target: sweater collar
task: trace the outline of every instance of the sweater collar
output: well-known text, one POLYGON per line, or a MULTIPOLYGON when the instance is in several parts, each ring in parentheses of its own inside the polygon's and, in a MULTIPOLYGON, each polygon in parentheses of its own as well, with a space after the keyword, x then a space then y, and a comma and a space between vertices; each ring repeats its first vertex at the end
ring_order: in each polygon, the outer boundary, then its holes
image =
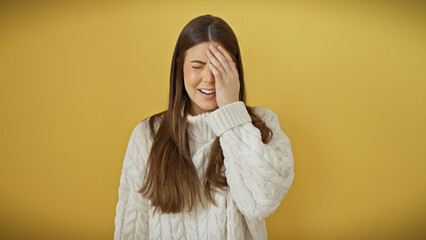
POLYGON ((207 117, 212 113, 210 112, 206 112, 193 116, 189 114, 187 116, 187 124, 188 134, 192 136, 195 141, 208 141, 216 137, 215 133, 213 131, 209 126, 207 122, 207 117))

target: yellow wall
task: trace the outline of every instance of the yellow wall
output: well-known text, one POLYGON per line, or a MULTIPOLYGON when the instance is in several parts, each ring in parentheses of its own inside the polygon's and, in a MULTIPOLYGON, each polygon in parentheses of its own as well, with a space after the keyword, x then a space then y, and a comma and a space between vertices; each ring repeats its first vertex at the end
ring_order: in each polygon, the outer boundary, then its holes
POLYGON ((242 2, 202 1, 185 2, 143 1, 71 3, 16 1, 12 4, 0 3, 0 221, 0 239, 111 239, 113 235, 115 210, 122 163, 131 131, 141 119, 165 109, 167 101, 169 69, 174 45, 183 26, 194 17, 208 13, 221 17, 231 25, 239 38, 245 70, 249 105, 269 107, 279 115, 283 129, 292 141, 296 175, 291 189, 279 208, 266 222, 270 239, 412 239, 426 237, 426 145, 426 7, 419 1, 363 1, 353 2, 247 1, 242 2))

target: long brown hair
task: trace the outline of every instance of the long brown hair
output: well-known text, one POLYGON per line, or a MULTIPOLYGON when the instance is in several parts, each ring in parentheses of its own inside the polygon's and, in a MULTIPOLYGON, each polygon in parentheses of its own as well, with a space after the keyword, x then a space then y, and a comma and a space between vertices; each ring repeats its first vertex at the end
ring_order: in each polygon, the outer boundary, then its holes
MULTIPOLYGON (((191 157, 187 129, 187 119, 190 99, 185 89, 183 78, 183 66, 186 50, 200 43, 214 41, 222 44, 231 54, 239 74, 240 82, 239 100, 245 102, 245 90, 243 70, 240 51, 236 36, 228 24, 219 17, 204 15, 191 20, 181 31, 174 50, 171 67, 168 109, 150 117, 149 121, 150 131, 153 141, 149 156, 143 185, 138 192, 151 201, 151 205, 155 207, 155 211, 159 210, 163 213, 178 213, 187 208, 191 210, 199 198, 202 204, 205 198, 215 204, 212 194, 214 187, 223 189, 228 186, 224 172, 224 158, 218 137, 216 137, 211 148, 208 165, 204 178, 201 183, 191 157), (156 133, 154 128, 158 119, 160 124, 156 133), (201 185, 204 185, 204 198, 202 196, 201 185)), ((267 143, 272 137, 272 132, 259 117, 254 114, 252 108, 247 106, 247 110, 251 117, 253 125, 260 130, 263 142, 267 143)))

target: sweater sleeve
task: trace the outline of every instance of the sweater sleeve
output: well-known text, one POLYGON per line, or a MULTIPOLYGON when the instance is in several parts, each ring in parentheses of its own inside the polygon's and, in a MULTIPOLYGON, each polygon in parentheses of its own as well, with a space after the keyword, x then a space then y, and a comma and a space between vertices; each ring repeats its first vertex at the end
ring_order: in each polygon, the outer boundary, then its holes
POLYGON ((263 108, 257 108, 257 114, 273 132, 273 138, 266 144, 262 143, 260 130, 253 125, 245 105, 241 100, 227 105, 216 110, 210 114, 207 120, 209 125, 220 139, 220 143, 223 151, 224 157, 225 172, 231 196, 240 211, 244 216, 254 220, 260 220, 266 218, 276 210, 287 193, 292 183, 294 175, 294 164, 290 141, 281 129, 277 115, 269 109, 263 108))
POLYGON ((148 201, 144 198, 138 192, 142 185, 144 169, 147 155, 147 129, 144 125, 144 122, 140 122, 134 129, 129 140, 123 163, 118 192, 119 198, 116 208, 115 224, 114 239, 148 239, 149 234, 148 201))

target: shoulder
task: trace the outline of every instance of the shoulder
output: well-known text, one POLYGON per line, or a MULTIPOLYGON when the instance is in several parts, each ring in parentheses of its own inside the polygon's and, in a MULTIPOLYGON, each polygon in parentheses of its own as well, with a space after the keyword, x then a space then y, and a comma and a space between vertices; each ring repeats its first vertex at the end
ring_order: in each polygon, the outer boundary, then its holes
POLYGON ((267 127, 269 127, 274 133, 274 137, 272 138, 280 138, 284 139, 289 142, 290 142, 290 140, 286 133, 284 133, 283 129, 281 126, 280 121, 277 114, 273 111, 270 109, 263 107, 253 107, 253 113, 264 121, 267 127))
POLYGON ((149 141, 151 137, 150 124, 151 121, 155 121, 153 123, 155 133, 157 131, 162 119, 163 119, 164 113, 163 115, 164 111, 159 113, 155 114, 140 121, 134 127, 131 136, 134 139, 149 141))
POLYGON ((262 107, 252 107, 253 111, 254 114, 260 118, 269 126, 274 125, 278 123, 279 124, 278 116, 275 112, 268 108, 262 107))
POLYGON ((265 107, 252 107, 253 111, 257 116, 262 117, 266 117, 277 116, 277 114, 270 109, 265 107))

